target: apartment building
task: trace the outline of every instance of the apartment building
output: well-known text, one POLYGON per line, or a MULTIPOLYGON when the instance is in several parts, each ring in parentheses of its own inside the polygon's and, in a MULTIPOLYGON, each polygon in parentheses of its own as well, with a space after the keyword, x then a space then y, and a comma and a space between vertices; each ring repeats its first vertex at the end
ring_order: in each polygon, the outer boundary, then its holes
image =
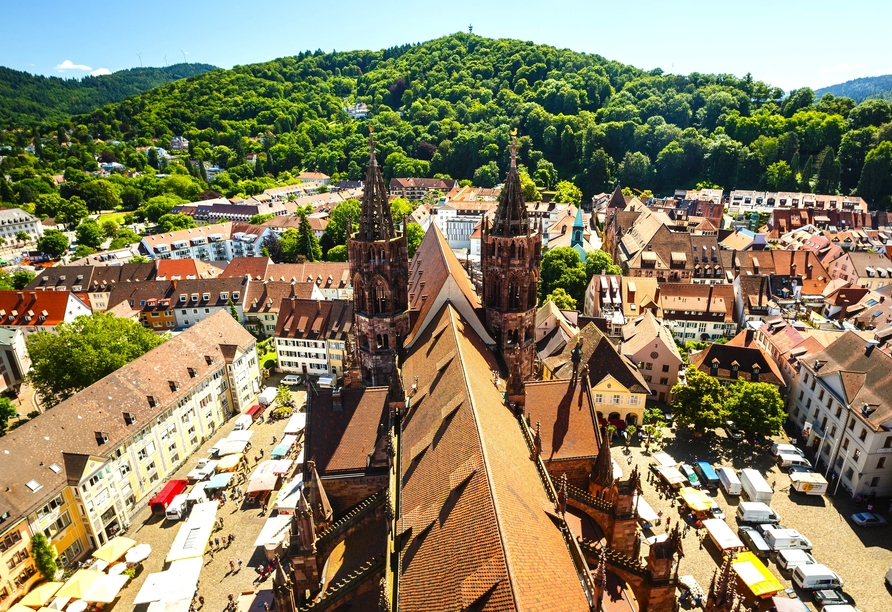
POLYGON ((828 263, 827 270, 831 277, 846 280, 858 286, 876 290, 892 284, 892 261, 886 256, 885 252, 875 253, 855 251, 847 251, 838 258, 828 263))
POLYGON ((426 178, 391 178, 389 186, 390 195, 394 197, 401 197, 411 201, 415 201, 420 200, 433 191, 438 191, 444 194, 449 191, 458 187, 458 181, 450 179, 450 180, 426 178))
POLYGON ((279 370, 284 372, 315 376, 327 373, 342 374, 346 342, 353 326, 353 313, 352 304, 343 300, 325 301, 310 299, 289 298, 282 300, 274 336, 279 370))
POLYGON ((42 237, 44 229, 43 225, 39 219, 19 208, 8 208, 4 209, 0 209, 0 237, 9 243, 18 242, 17 237, 20 231, 27 234, 30 240, 35 241, 42 237))
POLYGON ((79 393, 0 438, 0 536, 0 550, 4 563, 0 563, 0 610, 24 592, 36 579, 28 551, 29 539, 38 531, 45 533, 62 558, 63 565, 69 565, 131 524, 133 517, 161 487, 163 482, 235 412, 248 407, 260 389, 260 375, 254 338, 227 314, 222 312, 170 340, 79 393))
POLYGON ((26 337, 36 331, 53 331, 58 324, 72 321, 79 316, 92 314, 90 307, 72 292, 50 292, 5 290, 0 292, 0 328, 13 329, 22 329, 26 337))
POLYGON ((888 426, 892 416, 887 397, 892 386, 892 357, 878 349, 876 340, 866 340, 853 332, 846 332, 823 350, 814 353, 802 360, 790 406, 790 417, 813 452, 817 453, 817 462, 824 472, 829 471, 831 486, 840 477, 840 486, 853 495, 873 493, 880 497, 892 494, 892 434, 888 426))
POLYGON ((682 343, 689 341, 713 341, 723 337, 730 338, 734 336, 738 327, 734 305, 735 301, 734 287, 730 285, 703 285, 680 283, 664 283, 659 286, 660 294, 660 309, 659 314, 672 333, 674 338, 682 343))
POLYGON ((261 256, 262 252, 262 243, 269 232, 268 228, 250 225, 246 223, 229 221, 221 223, 144 237, 140 244, 140 252, 153 259, 187 259, 192 258, 204 261, 229 261, 237 257, 261 256))
POLYGON ((679 371, 683 361, 670 331, 649 311, 645 311, 642 315, 622 328, 622 342, 619 347, 619 352, 637 366, 647 384, 652 396, 662 402, 671 401, 671 389, 677 383, 679 371))
POLYGON ((276 330, 279 312, 283 299, 297 298, 302 299, 321 300, 325 299, 322 293, 314 283, 265 280, 261 282, 253 282, 249 284, 244 310, 245 320, 244 324, 247 329, 258 336, 271 337, 276 330))

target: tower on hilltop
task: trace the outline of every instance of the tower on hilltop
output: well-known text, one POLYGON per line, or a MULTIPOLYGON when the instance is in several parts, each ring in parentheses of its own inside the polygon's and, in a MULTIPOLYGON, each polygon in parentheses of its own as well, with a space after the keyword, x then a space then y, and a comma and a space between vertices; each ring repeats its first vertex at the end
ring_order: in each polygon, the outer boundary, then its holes
POLYGON ((354 295, 354 334, 356 342, 356 355, 363 383, 373 386, 388 386, 394 363, 393 354, 402 348, 402 344, 409 331, 409 322, 407 288, 409 261, 406 235, 395 229, 382 173, 376 161, 374 136, 370 133, 370 159, 366 172, 358 232, 352 233, 352 227, 348 227, 348 256, 354 295))
POLYGON ((481 259, 483 278, 483 298, 486 326, 497 343, 497 349, 504 359, 510 371, 508 397, 522 395, 522 382, 533 375, 535 355, 534 329, 541 256, 542 234, 531 227, 531 221, 526 208, 516 164, 516 137, 512 137, 510 165, 492 224, 484 224, 481 259))

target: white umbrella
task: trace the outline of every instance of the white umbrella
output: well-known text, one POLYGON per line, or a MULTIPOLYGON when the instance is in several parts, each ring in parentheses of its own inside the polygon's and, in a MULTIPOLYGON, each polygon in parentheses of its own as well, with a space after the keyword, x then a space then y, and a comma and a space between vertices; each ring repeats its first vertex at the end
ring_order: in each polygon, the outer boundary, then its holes
POLYGON ((48 607, 58 610, 63 610, 65 606, 70 602, 70 598, 66 597, 56 597, 49 605, 48 607))
POLYGON ((82 600, 76 600, 67 607, 66 612, 83 612, 88 608, 88 603, 82 600))
POLYGON ((109 568, 108 573, 110 575, 119 575, 123 573, 127 568, 127 563, 117 563, 109 568))
POLYGON ((151 546, 147 544, 140 544, 130 549, 125 556, 125 560, 129 563, 138 563, 146 559, 151 554, 152 550, 151 546))

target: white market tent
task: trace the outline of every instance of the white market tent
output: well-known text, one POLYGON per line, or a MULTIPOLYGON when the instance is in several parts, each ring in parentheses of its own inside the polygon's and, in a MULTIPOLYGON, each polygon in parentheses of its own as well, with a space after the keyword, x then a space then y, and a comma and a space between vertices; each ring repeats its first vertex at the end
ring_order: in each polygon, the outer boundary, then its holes
POLYGON ((280 545, 290 533, 289 528, 294 518, 294 515, 278 515, 267 519, 254 544, 255 547, 263 546, 267 548, 274 549, 280 545))
POLYGON ((183 599, 191 603, 203 564, 203 558, 198 557, 173 562, 167 571, 149 574, 132 605, 155 602, 168 602, 173 603, 183 599))
POLYGON ((249 481, 275 474, 278 462, 277 460, 267 460, 262 462, 257 466, 248 479, 249 481))
POLYGON ((204 554, 214 526, 213 521, 196 522, 188 521, 180 527, 165 561, 172 562, 196 557, 201 558, 204 554))
POLYGON ((129 579, 130 576, 105 574, 103 578, 96 582, 80 599, 86 602, 93 603, 111 603, 116 599, 119 593, 129 579))
POLYGON ((228 438, 217 443, 216 447, 217 451, 216 456, 219 458, 233 454, 244 453, 248 442, 244 440, 233 440, 228 438))
POLYGON ((284 435, 295 435, 304 430, 306 425, 306 413, 296 413, 291 416, 284 429, 284 435))
POLYGON ((285 514, 294 514, 297 506, 303 485, 303 477, 302 473, 298 473, 296 477, 284 485, 278 493, 274 503, 274 506, 280 515, 285 514))
POLYGON ((254 430, 240 430, 236 431, 232 431, 227 437, 227 440, 242 441, 249 442, 254 433, 254 430))
POLYGON ((148 605, 147 612, 189 612, 192 601, 192 598, 187 598, 171 601, 158 601, 152 602, 148 605))

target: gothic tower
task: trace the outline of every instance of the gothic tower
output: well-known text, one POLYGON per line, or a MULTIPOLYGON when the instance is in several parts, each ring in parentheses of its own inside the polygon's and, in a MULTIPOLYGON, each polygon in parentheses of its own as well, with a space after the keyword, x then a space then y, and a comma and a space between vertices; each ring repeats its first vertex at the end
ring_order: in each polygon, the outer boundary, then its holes
POLYGON ((407 287, 409 262, 406 235, 395 229, 383 177, 375 157, 375 140, 370 133, 370 160, 366 173, 358 232, 354 233, 348 227, 348 255, 354 295, 354 334, 356 341, 356 353, 363 384, 374 386, 388 386, 394 362, 393 354, 400 350, 409 330, 407 287))
POLYGON ((492 225, 484 224, 481 259, 483 278, 483 299, 486 325, 496 343, 496 348, 505 361, 509 372, 508 396, 522 397, 522 382, 533 375, 535 355, 534 330, 542 241, 541 232, 535 230, 528 215, 516 166, 516 139, 512 139, 510 167, 500 197, 492 225))

